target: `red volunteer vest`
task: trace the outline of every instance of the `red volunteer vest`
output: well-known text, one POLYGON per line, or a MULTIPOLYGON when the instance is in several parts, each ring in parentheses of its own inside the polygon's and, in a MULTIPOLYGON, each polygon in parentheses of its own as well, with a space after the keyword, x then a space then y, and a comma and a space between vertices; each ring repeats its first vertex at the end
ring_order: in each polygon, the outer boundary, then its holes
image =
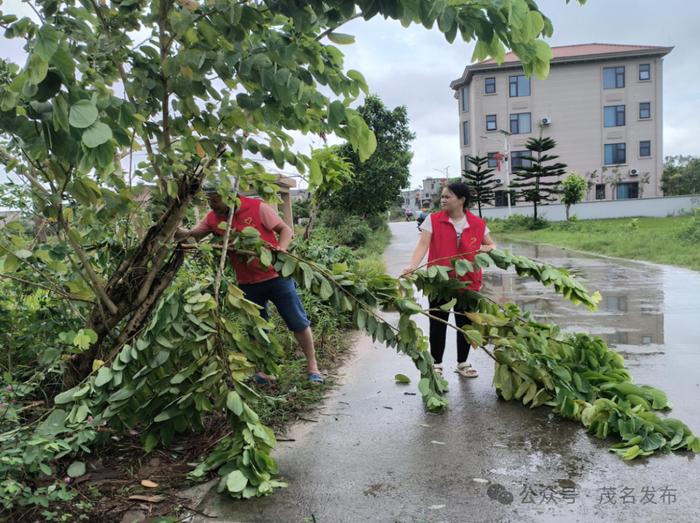
MULTIPOLYGON (((240 196, 240 206, 234 213, 232 225, 235 230, 240 232, 247 227, 252 227, 258 230, 262 239, 274 247, 278 246, 278 241, 273 231, 264 227, 260 218, 260 207, 262 202, 256 199, 240 196)), ((229 253, 229 259, 233 266, 239 284, 245 284, 258 283, 272 279, 279 276, 273 269, 263 267, 258 259, 250 261, 248 256, 229 253)), ((220 222, 226 224, 227 216, 217 215, 214 211, 210 211, 206 217, 207 224, 212 232, 223 237, 226 229, 219 227, 220 222)))
MULTIPOLYGON (((432 232, 428 256, 428 266, 434 265, 451 266, 453 259, 460 258, 473 262, 478 250, 481 246, 487 222, 468 211, 465 212, 468 225, 463 232, 458 246, 456 231, 446 211, 440 211, 430 215, 432 232)), ((476 291, 480 290, 482 281, 482 269, 467 273, 458 279, 470 283, 467 289, 476 291)), ((457 277, 453 270, 451 277, 457 277)))

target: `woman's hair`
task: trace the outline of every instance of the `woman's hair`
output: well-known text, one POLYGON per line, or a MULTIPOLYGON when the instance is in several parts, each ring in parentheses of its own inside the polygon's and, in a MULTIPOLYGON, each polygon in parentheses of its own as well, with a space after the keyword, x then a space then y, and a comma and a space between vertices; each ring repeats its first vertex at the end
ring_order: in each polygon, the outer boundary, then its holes
POLYGON ((458 198, 465 198, 463 206, 463 209, 466 210, 470 207, 471 201, 471 191, 468 185, 464 183, 458 182, 447 184, 447 188, 458 198))

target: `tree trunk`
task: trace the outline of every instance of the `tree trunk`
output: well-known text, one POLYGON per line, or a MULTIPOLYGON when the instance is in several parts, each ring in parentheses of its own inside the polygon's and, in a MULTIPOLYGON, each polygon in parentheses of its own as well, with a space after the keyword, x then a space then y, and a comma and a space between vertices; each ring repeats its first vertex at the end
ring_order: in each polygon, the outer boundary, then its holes
POLYGON ((215 160, 211 160, 205 165, 201 165, 191 177, 181 183, 178 198, 172 199, 168 208, 159 219, 148 231, 135 251, 124 261, 110 277, 105 289, 107 295, 117 308, 117 314, 110 314, 99 302, 93 309, 88 319, 88 327, 96 332, 99 340, 76 358, 66 374, 66 385, 73 386, 90 374, 95 359, 106 360, 112 357, 127 343, 137 336, 149 321, 151 313, 165 290, 171 284, 184 260, 184 252, 173 249, 172 239, 193 197, 198 191, 207 168, 215 160), (119 333, 115 334, 114 329, 126 320, 119 333))
POLYGON ((569 217, 570 205, 568 204, 565 206, 566 220, 569 221, 569 217))
POLYGON ((312 202, 312 204, 310 208, 309 217, 307 224, 304 231, 303 238, 305 240, 309 240, 317 216, 318 210, 318 204, 312 202))

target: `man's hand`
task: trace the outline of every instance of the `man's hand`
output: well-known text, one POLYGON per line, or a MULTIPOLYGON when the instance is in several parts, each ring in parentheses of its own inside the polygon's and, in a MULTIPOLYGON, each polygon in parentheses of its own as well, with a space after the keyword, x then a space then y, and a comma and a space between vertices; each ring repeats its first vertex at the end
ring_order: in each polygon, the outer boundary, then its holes
POLYGON ((485 244, 480 247, 479 252, 483 253, 487 253, 495 248, 495 245, 491 244, 485 244))

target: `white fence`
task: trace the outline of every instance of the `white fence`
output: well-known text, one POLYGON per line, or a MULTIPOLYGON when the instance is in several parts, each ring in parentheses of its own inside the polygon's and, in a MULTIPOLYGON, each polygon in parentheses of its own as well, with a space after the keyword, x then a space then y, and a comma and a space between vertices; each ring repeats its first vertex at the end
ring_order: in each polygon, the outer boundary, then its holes
MULTIPOLYGON (((663 217, 689 213, 695 208, 700 207, 700 195, 690 195, 688 196, 678 196, 608 201, 594 201, 580 203, 570 207, 570 214, 575 216, 579 219, 590 219, 635 217, 640 216, 663 217)), ((564 204, 538 205, 538 217, 553 221, 562 221, 566 219, 564 204)), ((482 209, 482 214, 485 219, 502 218, 508 218, 508 207, 489 207, 482 209)), ((511 215, 533 216, 533 205, 518 205, 511 207, 511 215)), ((475 208, 471 208, 472 212, 475 212, 475 208)))

